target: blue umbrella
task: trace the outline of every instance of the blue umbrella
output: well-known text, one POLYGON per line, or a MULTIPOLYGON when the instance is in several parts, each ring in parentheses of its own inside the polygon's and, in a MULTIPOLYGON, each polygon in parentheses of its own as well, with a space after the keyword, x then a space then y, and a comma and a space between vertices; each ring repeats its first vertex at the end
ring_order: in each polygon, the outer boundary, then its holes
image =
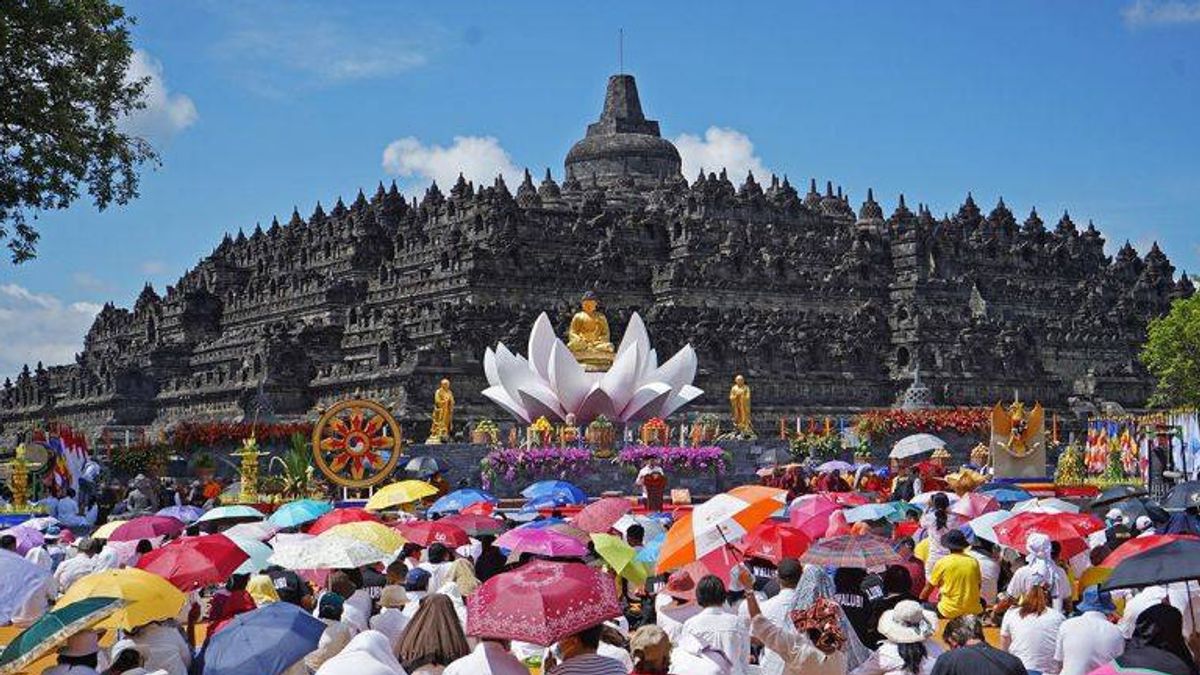
POLYGON ((198 507, 189 505, 173 506, 165 508, 159 510, 156 515, 171 517, 185 523, 193 523, 203 516, 204 510, 198 507))
POLYGON ((290 528, 317 520, 321 516, 333 510, 333 506, 327 502, 308 499, 301 499, 284 505, 275 511, 267 520, 280 528, 290 528))
POLYGON ((471 505, 482 502, 497 504, 498 500, 489 493, 473 488, 463 488, 449 493, 440 498, 428 509, 428 513, 432 514, 452 512, 459 512, 471 505))
POLYGON ((581 489, 569 482, 558 480, 548 480, 537 482, 522 490, 521 495, 531 500, 538 497, 561 495, 567 504, 578 504, 587 501, 587 495, 581 489))
POLYGON ((236 616, 218 632, 212 635, 200 656, 203 675, 239 675, 252 672, 262 675, 279 675, 316 648, 326 624, 297 606, 283 602, 276 602, 236 616))
POLYGON ((661 548, 665 540, 665 534, 654 538, 645 543, 641 551, 636 555, 635 560, 651 564, 656 563, 660 555, 661 548))
POLYGON ((1020 487, 1006 482, 989 482, 979 487, 976 491, 980 492, 984 492, 1001 502, 1017 502, 1031 499, 1035 496, 1020 487))
POLYGON ((526 512, 537 511, 543 509, 554 509, 573 504, 568 495, 556 493, 536 496, 530 499, 523 505, 521 510, 526 512))
POLYGON ((558 518, 552 517, 530 522, 513 529, 518 529, 522 528, 529 529, 543 529, 555 525, 564 524, 567 522, 562 518, 558 518))
POLYGON ((845 517, 847 522, 852 523, 863 521, 872 521, 887 518, 893 515, 896 511, 895 507, 890 504, 869 503, 846 510, 845 517))

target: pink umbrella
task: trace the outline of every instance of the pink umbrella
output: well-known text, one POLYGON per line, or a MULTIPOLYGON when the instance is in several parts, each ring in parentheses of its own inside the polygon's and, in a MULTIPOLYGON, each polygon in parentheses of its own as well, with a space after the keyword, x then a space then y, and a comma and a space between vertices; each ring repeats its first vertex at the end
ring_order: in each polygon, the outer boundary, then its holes
POLYGON ((802 496, 793 501, 788 511, 790 523, 805 533, 809 538, 814 540, 824 536, 828 526, 830 514, 839 511, 841 507, 833 500, 822 494, 812 494, 802 496))
POLYGON ((172 517, 152 515, 134 518, 116 528, 109 537, 108 541, 135 541, 143 539, 153 539, 157 537, 175 536, 181 533, 185 527, 184 523, 172 517))
POLYGON ((478 637, 522 641, 540 645, 548 645, 622 614, 613 577, 580 563, 533 561, 517 569, 500 574, 490 579, 467 599, 467 634, 478 637))
POLYGON ((999 510, 1000 506, 996 499, 984 493, 972 492, 964 495, 948 509, 950 513, 960 516, 965 520, 971 520, 987 513, 999 510))
POLYGON ((0 536, 7 535, 13 536, 16 540, 16 553, 23 556, 30 550, 44 544, 44 538, 42 533, 35 529, 21 525, 14 527, 0 531, 0 536))
POLYGON ((587 548, 584 543, 568 535, 551 529, 522 527, 505 532, 495 542, 496 547, 509 550, 512 554, 527 553, 551 557, 581 557, 587 554, 587 548))
POLYGON ((267 521, 258 521, 254 522, 242 523, 234 525, 223 532, 226 536, 250 539, 264 542, 275 536, 279 529, 276 525, 267 521))
POLYGON ((583 531, 591 533, 608 533, 613 527, 617 520, 632 510, 633 505, 628 499, 617 497, 609 497, 601 499, 586 506, 572 519, 572 524, 583 531))

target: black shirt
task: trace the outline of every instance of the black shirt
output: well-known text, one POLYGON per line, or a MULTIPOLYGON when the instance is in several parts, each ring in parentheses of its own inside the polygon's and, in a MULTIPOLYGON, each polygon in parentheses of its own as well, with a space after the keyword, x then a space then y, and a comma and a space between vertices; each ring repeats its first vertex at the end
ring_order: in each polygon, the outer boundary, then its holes
POLYGON ((935 662, 931 675, 1027 675, 1027 671, 1020 659, 1006 652, 1001 651, 983 642, 947 651, 940 655, 935 662))
POLYGON ((300 606, 304 597, 311 594, 311 589, 295 572, 288 570, 272 570, 267 573, 281 601, 300 606))

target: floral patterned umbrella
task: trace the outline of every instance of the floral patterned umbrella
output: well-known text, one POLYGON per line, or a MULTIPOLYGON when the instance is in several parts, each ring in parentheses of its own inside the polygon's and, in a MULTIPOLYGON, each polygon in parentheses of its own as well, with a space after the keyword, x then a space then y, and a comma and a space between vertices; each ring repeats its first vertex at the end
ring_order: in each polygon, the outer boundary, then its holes
POLYGON ((607 497, 585 506, 572 520, 572 524, 576 527, 589 533, 606 533, 610 531, 618 520, 633 509, 633 505, 628 499, 621 497, 607 497))

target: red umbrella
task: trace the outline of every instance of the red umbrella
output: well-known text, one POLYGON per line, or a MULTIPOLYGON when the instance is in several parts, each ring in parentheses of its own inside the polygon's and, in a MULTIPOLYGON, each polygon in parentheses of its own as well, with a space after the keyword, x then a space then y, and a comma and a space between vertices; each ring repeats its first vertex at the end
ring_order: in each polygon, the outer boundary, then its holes
POLYGON ((309 534, 318 535, 335 526, 348 523, 368 521, 375 522, 381 522, 378 517, 359 508, 342 508, 330 512, 317 519, 307 531, 309 534))
POLYGON ((811 546, 811 539, 800 529, 784 523, 769 521, 754 529, 745 539, 740 548, 744 556, 765 559, 777 565, 785 558, 799 558, 811 546))
POLYGON ((466 514, 458 514, 442 518, 438 522, 453 525, 461 529, 470 536, 493 535, 501 533, 505 528, 503 524, 495 519, 487 516, 466 514))
POLYGON ((462 509, 460 514, 465 515, 476 515, 489 516, 495 511, 495 504, 487 501, 482 501, 470 505, 462 509))
POLYGON ((1055 513, 1021 512, 993 527, 999 544, 1024 552, 1026 539, 1030 533, 1039 532, 1046 535, 1050 540, 1059 542, 1062 547, 1062 558, 1067 559, 1088 549, 1085 539, 1088 535, 1103 528, 1105 523, 1097 517, 1087 513, 1055 513))
POLYGON ((1130 539, 1120 545, 1107 556, 1101 564, 1101 567, 1114 568, 1121 562, 1130 557, 1172 542, 1183 539, 1198 539, 1192 535, 1177 535, 1167 534, 1165 535, 1149 535, 1130 539))
POLYGON ((632 510, 633 504, 627 499, 619 497, 607 497, 592 503, 583 508, 572 520, 572 524, 588 533, 608 533, 619 518, 632 510))
POLYGON ((949 512, 960 516, 965 520, 970 520, 990 512, 1000 509, 999 502, 993 497, 985 493, 971 492, 964 495, 949 508, 949 512))
POLYGON ((535 560, 515 570, 500 574, 488 580, 467 599, 467 634, 476 637, 523 641, 545 646, 622 614, 614 579, 608 574, 580 563, 566 563, 535 560))
POLYGON ((443 520, 435 521, 417 521, 398 524, 394 528, 408 540, 421 546, 426 547, 434 543, 441 543, 451 548, 457 548, 469 543, 468 535, 462 528, 452 523, 448 523, 443 520))
POLYGON ((177 519, 167 516, 150 515, 138 517, 128 521, 114 529, 108 539, 110 541, 135 541, 143 539, 152 539, 156 537, 175 536, 181 533, 185 528, 185 524, 177 519))
POLYGON ((142 556, 138 562, 137 567, 162 577, 181 590, 187 591, 210 584, 223 583, 250 556, 230 538, 221 534, 211 534, 177 540, 142 556))

